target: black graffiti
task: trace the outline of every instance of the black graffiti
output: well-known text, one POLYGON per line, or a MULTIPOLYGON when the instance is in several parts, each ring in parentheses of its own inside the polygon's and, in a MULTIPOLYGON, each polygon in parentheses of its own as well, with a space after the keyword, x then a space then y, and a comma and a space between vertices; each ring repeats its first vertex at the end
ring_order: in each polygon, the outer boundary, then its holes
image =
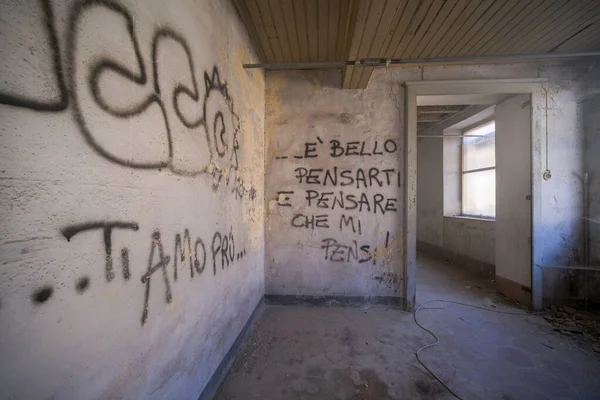
MULTIPOLYGON (((74 3, 69 16, 64 59, 65 71, 62 66, 58 38, 54 25, 54 17, 49 0, 40 0, 44 15, 49 44, 53 59, 54 73, 60 93, 60 100, 56 102, 40 102, 11 95, 0 93, 0 103, 40 111, 64 111, 70 102, 76 124, 89 146, 104 158, 119 165, 137 169, 158 169, 167 168, 177 175, 190 176, 205 175, 209 176, 215 189, 223 183, 229 184, 239 168, 239 143, 238 136, 240 123, 226 83, 222 81, 217 67, 204 72, 204 93, 199 88, 191 49, 184 37, 173 29, 162 25, 156 28, 152 37, 150 63, 144 60, 133 17, 126 7, 113 0, 86 0, 74 3), (158 154, 150 156, 130 154, 118 141, 102 142, 102 136, 106 130, 96 131, 89 121, 89 116, 127 120, 133 117, 147 118, 151 110, 156 110, 163 121, 163 127, 157 124, 156 129, 164 129, 165 148, 158 148, 158 154), (87 37, 81 28, 81 20, 95 10, 109 11, 117 20, 116 24, 124 24, 127 36, 122 42, 131 44, 135 61, 132 66, 118 60, 106 50, 107 54, 79 55, 79 43, 87 37), (161 76, 159 50, 163 46, 175 46, 185 53, 190 82, 173 82, 171 89, 166 88, 166 77, 161 76), (115 107, 102 91, 104 81, 115 79, 130 83, 140 90, 147 90, 144 95, 128 107, 115 107), (175 119, 188 130, 184 137, 194 137, 207 147, 200 150, 206 152, 206 157, 185 155, 177 146, 183 149, 186 143, 181 144, 173 138, 175 119), (181 106, 183 97, 198 105, 190 112, 195 115, 186 115, 181 106), (94 110, 91 103, 82 104, 82 94, 89 93, 98 110, 94 110), (90 64, 80 71, 79 57, 89 58, 90 64), (77 81, 80 72, 87 81, 88 89, 77 81)), ((151 144, 161 146, 160 141, 156 141, 151 144)))
POLYGON ((211 249, 212 253, 213 275, 216 275, 218 261, 220 258, 221 269, 228 267, 234 262, 234 260, 242 258, 246 254, 244 249, 241 253, 235 253, 235 244, 232 231, 230 230, 229 234, 217 232, 213 234, 211 249))
POLYGON ((152 236, 152 241, 148 264, 147 272, 142 277, 140 281, 146 285, 145 289, 144 306, 141 321, 143 326, 146 322, 148 317, 149 307, 150 290, 151 276, 160 269, 162 272, 162 276, 165 287, 165 299, 167 303, 172 303, 172 293, 167 271, 167 266, 170 261, 170 257, 165 255, 163 250, 160 232, 159 231, 155 231, 152 236), (155 249, 157 249, 159 258, 155 264, 154 261, 155 249))
MULTIPOLYGON (((111 235, 113 229, 128 229, 136 231, 140 228, 137 223, 116 221, 111 222, 101 221, 96 222, 92 222, 76 225, 66 227, 61 230, 62 235, 69 241, 76 235, 81 232, 99 229, 103 229, 103 237, 105 252, 105 273, 106 279, 109 283, 115 276, 113 268, 112 247, 112 240, 111 235)), ((128 256, 123 254, 128 252, 124 248, 122 251, 122 267, 124 279, 128 280, 130 275, 129 271, 128 256)))
MULTIPOLYGON (((165 289, 165 303, 171 303, 173 299, 172 285, 169 276, 168 270, 171 264, 171 256, 165 253, 161 232, 155 229, 151 235, 152 239, 145 273, 141 277, 141 282, 145 284, 144 297, 144 303, 141 321, 142 325, 146 324, 149 314, 151 279, 155 272, 160 272, 165 289)), ((183 268, 187 262, 190 266, 190 279, 202 274, 206 267, 208 253, 203 240, 198 237, 193 241, 189 229, 185 228, 182 236, 179 232, 175 236, 173 254, 173 282, 177 282, 179 275, 179 262, 183 268)), ((115 277, 112 268, 112 249, 111 234, 113 229, 130 229, 136 231, 140 228, 136 222, 93 222, 70 226, 62 229, 61 232, 69 242, 79 232, 103 229, 106 258, 106 279, 109 283, 115 277)), ((211 245, 213 269, 215 275, 219 264, 223 270, 247 255, 246 248, 237 252, 232 226, 228 233, 215 232, 212 237, 211 245)), ((36 306, 47 302, 54 293, 52 285, 46 285, 33 292, 31 299, 36 306)), ((124 280, 128 280, 131 275, 129 253, 128 248, 122 248, 121 253, 124 280)), ((75 281, 75 290, 78 294, 82 294, 90 287, 91 281, 88 276, 84 276, 75 281)))
POLYGON ((383 146, 379 147, 379 143, 376 139, 370 147, 366 141, 351 141, 344 144, 337 140, 330 140, 330 156, 335 158, 343 156, 371 156, 389 154, 395 153, 397 150, 397 145, 395 141, 391 139, 384 140, 383 146))
POLYGON ((351 210, 371 212, 375 214, 379 213, 383 215, 389 212, 397 212, 396 204, 397 198, 388 198, 379 193, 369 194, 362 192, 358 195, 350 194, 339 190, 339 194, 334 192, 321 192, 314 190, 306 190, 306 198, 308 207, 316 206, 317 208, 351 210))
POLYGON ((44 112, 57 112, 65 110, 68 106, 68 96, 64 78, 60 56, 60 51, 58 39, 55 26, 53 11, 49 0, 40 0, 40 4, 43 12, 44 26, 48 39, 48 43, 52 56, 53 79, 57 86, 59 99, 56 101, 49 101, 45 102, 27 98, 16 95, 0 92, 0 104, 29 109, 44 112))
MULTIPOLYGON (((344 244, 333 238, 324 238, 322 242, 321 248, 325 250, 324 255, 326 260, 334 262, 348 262, 355 261, 359 263, 359 264, 371 261, 375 265, 377 261, 375 255, 378 247, 367 244, 359 246, 357 240, 352 240, 351 244, 344 244)), ((386 234, 385 248, 388 248, 389 244, 389 230, 386 234)))
POLYGON ((290 196, 288 195, 294 194, 294 191, 278 191, 277 194, 277 202, 279 206, 291 207, 292 205, 290 202, 290 196))
POLYGON ((300 214, 295 214, 291 221, 291 226, 299 228, 303 228, 315 230, 313 229, 317 228, 329 228, 329 217, 327 214, 315 215, 305 215, 300 213, 300 214))
POLYGON ((45 286, 35 291, 32 296, 32 301, 37 305, 42 304, 49 300, 49 299, 52 295, 54 291, 54 289, 50 286, 45 286))
POLYGON ((378 276, 374 276, 372 279, 376 281, 381 284, 385 284, 388 288, 393 288, 391 287, 397 286, 397 284, 401 282, 402 279, 399 274, 395 273, 385 272, 381 274, 383 275, 378 276))
POLYGON ((393 168, 381 169, 373 167, 367 169, 359 168, 355 170, 349 169, 340 169, 333 167, 332 169, 312 168, 299 167, 294 170, 295 176, 299 183, 327 186, 351 186, 356 185, 357 189, 361 188, 382 187, 395 185, 401 187, 400 172, 393 168))
POLYGON ((356 225, 355 222, 355 217, 351 216, 346 217, 343 213, 340 219, 339 228, 340 232, 343 231, 343 227, 349 227, 351 228, 353 233, 355 233, 358 231, 359 235, 363 234, 362 233, 361 219, 357 218, 356 219, 356 225))
POLYGON ((85 276, 81 278, 76 282, 76 292, 81 295, 84 291, 88 289, 90 284, 90 280, 89 277, 85 276))
POLYGON ((334 262, 349 262, 352 260, 357 261, 360 263, 364 263, 374 259, 370 249, 370 245, 361 245, 359 249, 357 241, 352 239, 352 245, 347 245, 340 243, 335 239, 331 238, 322 239, 322 244, 321 248, 325 250, 325 259, 334 262))
POLYGON ((174 280, 177 280, 178 276, 178 257, 183 266, 183 264, 187 256, 189 261, 190 273, 190 277, 194 278, 194 269, 199 275, 204 271, 206 263, 206 249, 203 241, 199 238, 197 238, 194 245, 193 260, 192 259, 192 255, 191 240, 189 230, 185 229, 184 234, 183 245, 181 239, 181 235, 177 234, 175 238, 174 259, 174 280), (200 249, 202 257, 202 262, 200 262, 198 255, 200 249))

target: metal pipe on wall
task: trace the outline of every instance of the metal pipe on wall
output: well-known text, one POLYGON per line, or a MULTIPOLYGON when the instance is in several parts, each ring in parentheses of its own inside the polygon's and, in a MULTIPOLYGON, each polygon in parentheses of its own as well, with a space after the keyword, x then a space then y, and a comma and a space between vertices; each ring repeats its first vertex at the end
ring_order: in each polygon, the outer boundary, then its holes
POLYGON ((485 135, 417 135, 417 138, 455 138, 474 137, 485 137, 485 135))
POLYGON ((248 69, 252 69, 259 68, 271 70, 312 69, 318 69, 339 68, 348 66, 361 67, 387 67, 391 66, 422 65, 472 64, 493 63, 511 63, 572 58, 591 57, 600 56, 600 51, 594 52, 564 53, 550 53, 509 55, 491 56, 444 58, 399 59, 369 58, 364 58, 352 61, 310 62, 280 63, 267 63, 243 64, 243 68, 248 69))

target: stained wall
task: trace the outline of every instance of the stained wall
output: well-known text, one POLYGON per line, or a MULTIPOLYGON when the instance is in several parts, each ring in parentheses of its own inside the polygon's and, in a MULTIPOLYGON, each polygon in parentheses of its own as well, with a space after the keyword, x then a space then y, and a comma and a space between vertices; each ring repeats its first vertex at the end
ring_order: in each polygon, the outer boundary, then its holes
POLYGON ((402 241, 404 130, 401 117, 404 99, 397 87, 377 87, 359 91, 340 90, 341 76, 339 71, 269 72, 266 78, 266 228, 266 294, 287 298, 302 297, 346 300, 354 298, 400 303, 402 298, 402 241))
POLYGON ((197 399, 264 294, 263 152, 264 80, 261 71, 243 71, 241 63, 257 59, 232 3, 214 0, 144 1, 89 0, 85 1, 4 1, 0 6, 0 184, 0 398, 180 398, 197 399))

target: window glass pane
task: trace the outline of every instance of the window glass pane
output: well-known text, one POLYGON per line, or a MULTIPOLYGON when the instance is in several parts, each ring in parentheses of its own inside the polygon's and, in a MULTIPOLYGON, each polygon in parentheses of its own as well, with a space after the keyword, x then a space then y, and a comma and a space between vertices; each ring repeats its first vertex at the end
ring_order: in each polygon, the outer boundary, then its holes
POLYGON ((462 213, 466 215, 478 216, 495 217, 495 195, 496 191, 495 174, 495 169, 491 170, 463 174, 462 213))
POLYGON ((463 171, 491 167, 495 167, 495 121, 490 122, 473 129, 464 132, 465 135, 483 135, 483 137, 463 138, 463 171))

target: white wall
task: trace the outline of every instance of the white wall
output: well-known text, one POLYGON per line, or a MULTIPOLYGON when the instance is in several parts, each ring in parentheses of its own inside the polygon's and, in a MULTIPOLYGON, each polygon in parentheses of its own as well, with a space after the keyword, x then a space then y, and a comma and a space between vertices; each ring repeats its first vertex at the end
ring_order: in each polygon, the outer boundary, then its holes
POLYGON ((302 296, 365 297, 386 301, 390 297, 402 299, 402 244, 403 130, 400 117, 403 107, 403 96, 388 88, 378 88, 356 91, 339 89, 341 76, 339 71, 318 72, 268 72, 266 79, 267 90, 266 143, 266 200, 267 214, 266 237, 266 293, 270 295, 302 296), (333 174, 338 171, 338 182, 324 178, 327 170, 333 174), (304 175, 313 169, 315 178, 308 181, 304 175), (322 201, 307 199, 317 194, 322 201), (364 199, 363 205, 355 205, 359 199, 364 199), (354 196, 354 202, 348 200, 347 195, 354 196), (343 173, 353 181, 340 177, 343 173), (343 196, 344 206, 338 201, 343 196), (345 149, 342 155, 339 145, 345 149))
POLYGON ((92 398, 197 399, 264 293, 263 194, 263 157, 264 81, 261 71, 243 71, 241 63, 257 61, 232 3, 214 0, 146 1, 119 1, 68 1, 38 2, 4 1, 0 6, 0 118, 2 125, 0 136, 0 238, 0 398, 28 399, 45 398, 75 399, 92 398))
POLYGON ((521 94, 513 97, 495 106, 496 147, 496 234, 495 255, 496 275, 510 280, 526 287, 531 288, 531 150, 531 99, 529 94, 521 94))
MULTIPOLYGON (((417 144, 417 240, 423 242, 439 247, 443 247, 443 223, 445 195, 444 184, 446 176, 443 166, 445 142, 450 142, 457 143, 458 139, 446 140, 439 138, 418 138, 417 144)), ((435 130, 439 134, 443 134, 443 129, 435 130)), ((456 182, 458 188, 459 182, 456 182)))

